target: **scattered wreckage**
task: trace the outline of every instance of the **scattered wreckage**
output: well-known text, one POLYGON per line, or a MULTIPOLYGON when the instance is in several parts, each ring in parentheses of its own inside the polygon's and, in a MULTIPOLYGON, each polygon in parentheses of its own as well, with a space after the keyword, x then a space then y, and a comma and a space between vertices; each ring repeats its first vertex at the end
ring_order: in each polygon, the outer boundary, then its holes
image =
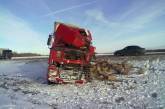
POLYGON ((125 61, 121 63, 110 63, 107 61, 99 61, 95 62, 92 66, 91 64, 90 71, 90 72, 92 79, 107 80, 114 81, 118 81, 116 77, 116 75, 120 74, 124 75, 128 75, 130 71, 133 67, 131 64, 129 64, 126 62, 125 61))

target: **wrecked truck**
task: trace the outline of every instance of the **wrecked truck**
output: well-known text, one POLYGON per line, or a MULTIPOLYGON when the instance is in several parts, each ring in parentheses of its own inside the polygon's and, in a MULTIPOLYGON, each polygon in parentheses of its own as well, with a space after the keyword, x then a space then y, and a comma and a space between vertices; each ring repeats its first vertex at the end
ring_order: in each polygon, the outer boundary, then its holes
POLYGON ((13 55, 12 52, 12 50, 8 49, 6 49, 0 48, 0 59, 11 59, 13 55))
POLYGON ((56 83, 86 83, 89 77, 89 66, 91 61, 94 56, 95 52, 95 48, 92 44, 92 36, 89 30, 80 27, 74 26, 76 25, 67 24, 59 22, 55 22, 54 26, 54 30, 52 34, 50 34, 48 39, 47 44, 50 50, 50 52, 48 62, 48 68, 47 79, 49 84, 56 83))

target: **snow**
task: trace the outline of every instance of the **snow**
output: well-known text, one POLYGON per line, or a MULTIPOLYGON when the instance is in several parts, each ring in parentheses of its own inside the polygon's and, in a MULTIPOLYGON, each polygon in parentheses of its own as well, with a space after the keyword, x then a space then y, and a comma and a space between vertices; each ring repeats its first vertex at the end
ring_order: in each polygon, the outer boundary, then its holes
MULTIPOLYGON (((126 76, 118 75, 124 80, 120 82, 102 81, 95 80, 90 83, 84 84, 83 85, 77 84, 48 85, 46 83, 47 63, 47 59, 34 59, 18 60, 4 61, 0 61, 0 109, 45 109, 101 109, 147 109, 165 109, 165 56, 158 56, 156 57, 132 58, 125 58, 129 63, 133 64, 134 68, 130 73, 130 75, 126 76), (143 68, 146 72, 143 74, 137 75, 138 69, 143 68)), ((120 61, 123 59, 117 58, 111 58, 112 61, 120 61)))

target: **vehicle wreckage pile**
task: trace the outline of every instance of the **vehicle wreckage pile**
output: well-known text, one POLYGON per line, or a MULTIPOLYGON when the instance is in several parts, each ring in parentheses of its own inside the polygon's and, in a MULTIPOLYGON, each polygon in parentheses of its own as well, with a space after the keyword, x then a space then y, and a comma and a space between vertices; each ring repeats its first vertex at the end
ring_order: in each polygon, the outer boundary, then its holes
POLYGON ((128 75, 131 70, 132 68, 133 70, 133 66, 125 61, 124 61, 120 63, 114 63, 106 61, 102 61, 100 60, 96 62, 91 65, 90 70, 90 74, 91 78, 90 79, 106 80, 115 81, 119 81, 116 77, 116 75, 120 74, 124 75, 128 75))
POLYGON ((75 83, 83 83, 87 81, 89 81, 95 78, 95 79, 104 80, 110 80, 117 81, 116 77, 114 76, 117 74, 122 74, 127 75, 131 69, 131 65, 126 62, 118 63, 112 63, 107 61, 97 60, 92 64, 91 64, 93 59, 95 56, 95 49, 96 49, 92 44, 92 36, 89 30, 69 24, 65 24, 60 22, 55 22, 53 34, 50 34, 48 40, 47 44, 50 49, 50 53, 48 61, 48 72, 47 77, 48 83, 66 83, 70 82, 75 83))

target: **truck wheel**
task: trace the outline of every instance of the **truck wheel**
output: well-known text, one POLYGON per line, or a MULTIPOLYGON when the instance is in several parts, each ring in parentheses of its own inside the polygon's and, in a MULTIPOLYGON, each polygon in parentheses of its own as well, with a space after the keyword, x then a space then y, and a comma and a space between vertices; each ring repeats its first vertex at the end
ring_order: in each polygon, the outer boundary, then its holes
POLYGON ((11 60, 11 56, 9 56, 8 59, 11 60))
POLYGON ((6 56, 5 54, 4 59, 8 59, 7 54, 6 56))

